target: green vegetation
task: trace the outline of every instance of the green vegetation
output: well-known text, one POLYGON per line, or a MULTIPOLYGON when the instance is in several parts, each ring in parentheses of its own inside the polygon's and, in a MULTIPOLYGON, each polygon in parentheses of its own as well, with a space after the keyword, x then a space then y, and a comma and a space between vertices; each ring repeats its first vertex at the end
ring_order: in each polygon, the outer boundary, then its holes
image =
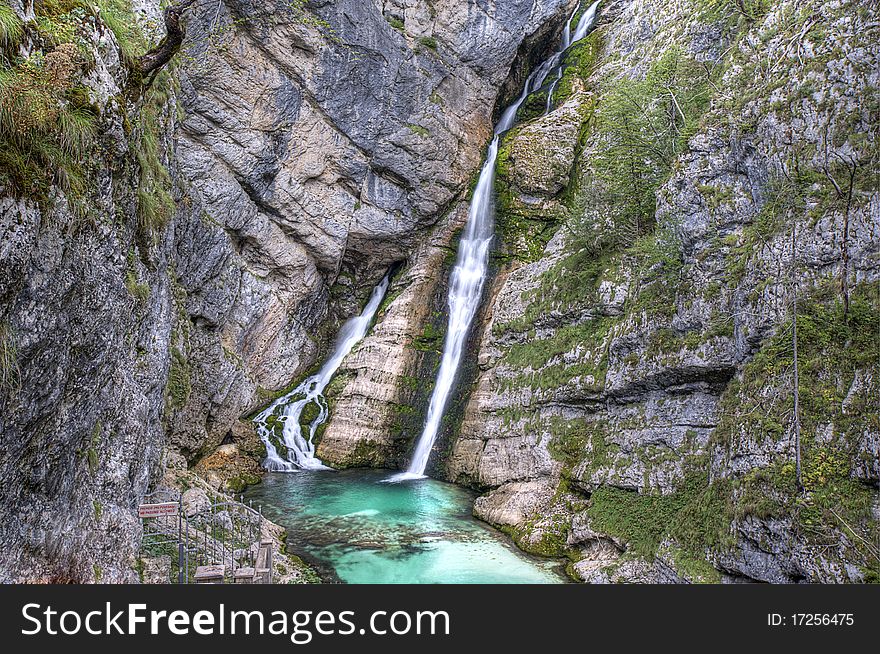
POLYGON ((394 16, 390 16, 385 18, 389 25, 394 29, 403 32, 405 31, 405 26, 404 21, 394 16))
POLYGON ((171 97, 172 78, 168 72, 163 70, 159 73, 143 99, 143 106, 134 119, 135 153, 140 171, 139 183, 137 188, 139 233, 144 243, 148 244, 155 241, 159 232, 167 223, 173 214, 175 205, 171 193, 171 179, 163 160, 164 146, 161 140, 164 129, 164 115, 171 97))
MULTIPOLYGON (((797 490, 793 452, 739 477, 709 479, 709 456, 685 457, 685 479, 668 495, 602 486, 591 495, 588 513, 593 528, 626 541, 629 555, 650 559, 657 555, 664 540, 674 543, 673 551, 662 553, 689 579, 717 582, 717 574, 705 561, 706 552, 722 551, 734 545, 732 524, 746 518, 791 520, 796 533, 809 544, 837 551, 840 558, 857 562, 868 580, 880 580, 880 526, 872 515, 873 490, 852 474, 853 466, 870 464, 859 460, 857 453, 864 430, 880 430, 880 397, 876 380, 880 363, 880 284, 860 285, 853 290, 848 314, 830 283, 815 296, 801 303, 798 317, 801 414, 803 449, 803 494, 797 490), (833 440, 829 440, 826 424, 832 426, 833 440)), ((790 438, 793 394, 789 381, 792 362, 790 323, 769 339, 722 396, 721 421, 713 435, 713 446, 731 454, 740 448, 739 440, 790 438)), ((600 423, 556 420, 551 425, 550 453, 564 464, 567 471, 586 460, 594 470, 611 463, 617 450, 604 437, 606 427, 600 423)))
POLYGON ((10 393, 18 388, 20 372, 18 365, 18 354, 16 340, 14 332, 8 322, 0 322, 0 390, 10 393))
POLYGON ((743 20, 750 23, 763 18, 773 5, 772 0, 699 0, 696 6, 700 10, 702 19, 709 21, 724 19, 743 20))
POLYGON ((57 185, 67 194, 76 211, 81 214, 85 212, 85 205, 76 202, 84 193, 88 171, 88 155, 94 147, 97 115, 75 83, 77 72, 84 62, 75 45, 64 43, 44 55, 38 52, 13 67, 0 63, 0 185, 9 187, 17 194, 33 197, 44 203, 48 202, 50 186, 57 185))
MULTIPOLYGON (((852 475, 853 466, 868 465, 857 456, 863 432, 880 430, 880 391, 876 382, 880 368, 880 290, 879 284, 861 285, 853 290, 848 314, 833 283, 828 283, 810 298, 799 303, 798 328, 799 391, 804 495, 798 494, 793 455, 779 458, 770 467, 754 471, 740 481, 737 515, 793 516, 798 530, 809 542, 824 545, 843 542, 849 550, 848 557, 860 562, 868 577, 880 573, 876 544, 880 538, 880 527, 871 516, 872 490, 852 475), (828 426, 834 436, 829 441, 828 426)), ((722 396, 722 419, 713 435, 714 442, 729 452, 735 451, 741 439, 777 441, 790 438, 793 415, 791 321, 766 342, 722 396)))
POLYGON ((274 414, 270 414, 265 421, 266 425, 269 430, 268 438, 270 442, 274 446, 280 457, 284 458, 288 458, 288 450, 284 442, 283 432, 285 421, 280 419, 274 414))
MULTIPOLYGON (((574 170, 567 188, 560 192, 555 207, 529 206, 519 200, 511 181, 510 157, 513 144, 523 145, 517 140, 525 138, 522 128, 516 127, 506 134, 500 145, 496 164, 497 230, 501 237, 501 250, 492 255, 495 260, 505 262, 513 259, 525 262, 533 262, 540 258, 548 242, 560 224, 567 219, 574 195, 579 185, 578 163, 582 146, 588 133, 593 106, 592 101, 587 101, 583 112, 577 146, 574 158, 574 170)), ((568 94, 573 87, 574 79, 578 78, 585 84, 592 73, 600 48, 600 37, 595 33, 570 50, 564 75, 557 88, 568 94)), ((547 92, 538 91, 528 96, 518 112, 517 118, 522 123, 544 114, 547 102, 547 92)))
MULTIPOLYGON (((645 314, 653 323, 647 356, 699 349, 714 339, 734 337, 734 317, 715 310, 701 325, 681 327, 668 321, 693 293, 687 280, 674 218, 655 226, 656 195, 671 175, 679 155, 703 121, 716 83, 731 59, 716 67, 696 61, 674 43, 653 63, 643 79, 606 78, 587 133, 592 153, 565 201, 571 215, 585 218, 567 221, 573 232, 566 251, 540 276, 538 287, 524 292, 525 315, 519 320, 493 326, 497 336, 512 330, 522 337, 503 354, 503 362, 521 374, 517 380, 499 375, 499 387, 559 388, 571 376, 553 371, 562 353, 569 352, 569 368, 600 361, 604 342, 620 322, 637 325, 645 314), (611 317, 593 334, 583 325, 571 328, 572 317, 583 321, 597 301, 598 284, 604 281, 627 283, 629 290, 623 317, 611 317)), ((814 296, 799 299, 798 326, 804 493, 797 490, 793 451, 740 477, 711 477, 708 456, 684 455, 685 479, 667 495, 602 486, 592 494, 588 511, 592 528, 628 542, 628 555, 651 559, 660 555, 691 581, 719 581, 719 574, 706 560, 707 553, 733 547, 736 523, 750 516, 791 522, 795 538, 821 549, 831 565, 855 560, 868 580, 880 581, 880 529, 870 510, 877 491, 861 480, 872 461, 865 461, 864 434, 880 431, 880 286, 852 286, 849 311, 843 303, 839 279, 830 281, 814 296)), ((715 233, 712 246, 727 255, 728 275, 707 284, 702 299, 716 300, 740 282, 753 255, 798 222, 814 221, 834 211, 843 216, 868 198, 878 153, 858 135, 865 132, 863 116, 842 116, 827 137, 837 145, 852 143, 856 153, 817 170, 815 146, 794 145, 783 176, 770 180, 757 216, 740 231, 715 233)), ((713 456, 731 456, 756 440, 793 441, 791 322, 764 343, 757 355, 729 385, 721 401, 721 421, 712 439, 713 456)), ((609 426, 596 421, 552 419, 535 427, 525 412, 515 407, 504 412, 504 421, 553 434, 547 448, 563 466, 563 483, 575 469, 587 472, 629 464, 608 436, 609 426)), ((704 2, 734 34, 767 12, 770 2, 704 2)), ((741 199, 732 185, 694 182, 711 214, 729 211, 741 199)), ((734 89, 723 113, 738 117, 746 94, 734 89)), ((632 453, 648 466, 664 463, 664 454, 648 449, 632 453)), ((824 58, 832 40, 807 35, 824 58)), ((805 79, 796 92, 815 101, 815 89, 805 79)), ((764 79, 757 69, 747 67, 737 80, 764 79)), ((784 98, 773 111, 797 111, 784 98)), ((499 159, 499 178, 508 164, 503 146, 499 159)), ((711 120, 725 120, 714 109, 711 120)), ((502 187, 498 206, 505 206, 502 187)), ((784 445, 767 448, 784 452, 784 445)))
POLYGON ((92 0, 90 3, 94 10, 100 15, 101 19, 113 33, 118 43, 125 63, 131 68, 137 58, 149 49, 149 43, 144 34, 141 30, 130 5, 130 0, 92 0))
MULTIPOLYGON (((880 427, 880 400, 865 392, 849 399, 850 403, 858 400, 860 404, 844 411, 844 402, 857 370, 870 370, 880 366, 880 289, 877 284, 857 286, 852 292, 849 313, 844 316, 844 308, 833 283, 827 283, 815 296, 799 303, 798 320, 801 421, 805 433, 813 432, 831 421, 836 432, 851 440, 860 436, 861 420, 868 416, 874 427, 880 427)), ((771 337, 731 383, 722 399, 722 420, 714 434, 716 441, 732 447, 741 436, 779 439, 786 435, 791 416, 792 394, 788 382, 793 361, 790 319, 771 337)))
POLYGON ((611 463, 619 452, 619 446, 608 442, 607 435, 608 426, 602 422, 588 422, 584 420, 565 420, 554 416, 549 423, 550 431, 553 435, 548 445, 548 450, 552 457, 562 463, 564 477, 568 477, 575 466, 587 460, 589 470, 594 471, 611 463))
POLYGON ((604 485, 591 495, 588 511, 593 527, 600 531, 624 540, 628 545, 628 551, 641 557, 650 558, 656 554, 662 541, 671 537, 687 556, 697 559, 704 559, 707 550, 728 547, 733 544, 730 528, 730 493, 727 480, 719 480, 709 484, 705 473, 698 469, 704 466, 695 464, 692 472, 688 473, 680 486, 672 493, 666 495, 637 492, 604 485))
POLYGON ((643 313, 650 316, 672 317, 676 310, 676 297, 686 291, 687 287, 682 277, 682 271, 684 266, 679 239, 674 229, 667 226, 656 230, 638 239, 627 251, 627 255, 631 262, 639 293, 632 299, 627 308, 633 314, 643 313))
POLYGON ((137 269, 135 250, 130 248, 127 258, 127 266, 125 276, 125 285, 130 294, 141 303, 145 303, 149 300, 151 291, 148 284, 140 282, 137 269))
POLYGON ((353 451, 348 454, 344 462, 344 467, 376 467, 382 465, 385 460, 384 448, 380 443, 369 440, 359 440, 353 451))
POLYGON ((8 4, 2 3, 0 6, 0 46, 4 49, 11 48, 17 45, 23 34, 23 26, 21 20, 8 4))
POLYGON ((440 352, 445 334, 445 328, 434 326, 439 316, 436 311, 431 317, 433 321, 426 323, 421 334, 412 340, 411 345, 415 349, 426 352, 440 352))
POLYGON ((242 472, 242 473, 226 480, 226 485, 229 490, 234 493, 240 493, 249 486, 259 483, 261 479, 260 476, 254 473, 246 472, 242 472))
POLYGON ((169 406, 176 409, 183 407, 188 399, 191 392, 191 375, 189 363, 185 354, 177 347, 171 347, 171 359, 166 390, 169 406))
POLYGON ((436 38, 428 36, 418 38, 420 44, 432 50, 438 50, 438 43, 436 38))
MULTIPOLYGON (((670 174, 673 162, 695 131, 704 112, 708 108, 710 81, 705 68, 676 46, 671 46, 652 63, 644 79, 619 78, 604 88, 601 101, 597 106, 593 129, 599 144, 591 166, 592 171, 583 182, 581 204, 606 207, 604 238, 606 247, 628 247, 650 232, 653 227, 656 200, 655 193, 670 174)), ((594 240, 593 224, 582 223, 582 237, 594 240)))
POLYGON ((547 92, 538 90, 532 93, 527 97, 517 111, 517 121, 521 123, 526 122, 543 115, 546 108, 547 92))
POLYGON ((430 134, 429 130, 419 125, 413 124, 409 124, 408 127, 413 133, 426 139, 430 134))
POLYGON ((603 34, 601 29, 597 29, 569 49, 565 54, 563 76, 554 90, 552 101, 555 106, 565 102, 572 94, 577 81, 585 82, 593 74, 603 47, 603 34))
POLYGON ((94 475, 97 471, 99 464, 99 455, 98 451, 103 433, 103 423, 99 419, 95 424, 90 435, 90 439, 88 443, 88 448, 86 451, 86 458, 90 474, 94 475))
POLYGON ((503 362, 517 370, 522 371, 522 375, 512 380, 504 380, 501 387, 525 385, 535 389, 546 389, 557 388, 578 377, 582 388, 592 388, 599 392, 603 387, 607 364, 606 339, 611 320, 601 317, 565 326, 554 332, 551 337, 543 339, 531 339, 526 343, 513 345, 504 353, 503 362), (576 361, 567 360, 563 355, 577 352, 576 361))
MULTIPOLYGON (((126 0, 37 0, 34 7, 33 37, 41 47, 24 58, 10 55, 0 59, 0 183, 20 196, 36 198, 45 207, 50 203, 52 187, 60 187, 78 218, 88 214, 89 204, 86 199, 93 175, 103 157, 96 138, 100 113, 91 103, 88 91, 79 82, 82 73, 95 65, 86 35, 96 15, 114 32, 125 62, 131 67, 137 55, 146 51, 148 44, 130 7, 126 0)), ((163 113, 170 97, 171 76, 164 70, 143 99, 143 106, 133 113, 132 123, 125 126, 134 131, 133 149, 141 172, 137 192, 139 228, 142 235, 152 235, 168 221, 174 207, 170 192, 171 181, 162 159, 163 113)), ((5 54, 24 34, 24 27, 9 6, 3 3, 0 7, 0 30, 5 54)))

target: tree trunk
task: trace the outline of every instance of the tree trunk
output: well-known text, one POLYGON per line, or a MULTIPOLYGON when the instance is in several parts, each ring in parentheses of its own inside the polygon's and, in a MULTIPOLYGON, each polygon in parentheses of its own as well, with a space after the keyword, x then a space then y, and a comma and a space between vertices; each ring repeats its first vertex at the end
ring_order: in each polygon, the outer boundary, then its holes
POLYGON ((167 8, 163 12, 166 35, 159 44, 151 49, 138 59, 138 68, 145 85, 149 85, 159 70, 163 67, 180 51, 185 35, 185 30, 181 23, 182 16, 196 0, 184 0, 167 8))

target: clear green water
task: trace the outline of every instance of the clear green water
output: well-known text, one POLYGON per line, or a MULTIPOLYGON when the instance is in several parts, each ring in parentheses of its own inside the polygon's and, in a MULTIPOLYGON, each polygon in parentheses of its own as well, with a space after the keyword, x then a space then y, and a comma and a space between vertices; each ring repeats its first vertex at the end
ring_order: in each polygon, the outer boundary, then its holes
POLYGON ((326 574, 348 583, 562 583, 564 579, 558 563, 530 557, 517 549, 507 536, 476 520, 471 514, 474 495, 464 488, 430 479, 413 480, 397 484, 380 483, 393 472, 375 470, 305 471, 268 474, 261 483, 248 489, 244 496, 263 506, 264 515, 288 529, 290 549, 303 553, 326 574))

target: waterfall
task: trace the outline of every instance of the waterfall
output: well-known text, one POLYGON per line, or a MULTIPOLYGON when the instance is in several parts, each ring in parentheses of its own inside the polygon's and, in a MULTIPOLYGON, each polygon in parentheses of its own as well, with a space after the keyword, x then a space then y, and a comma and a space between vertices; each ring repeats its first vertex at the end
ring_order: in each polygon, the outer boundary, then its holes
MULTIPOLYGON (((585 37, 595 21, 595 16, 600 0, 596 0, 584 13, 579 20, 573 36, 571 32, 571 24, 577 12, 577 8, 570 17, 566 25, 563 35, 563 39, 559 53, 559 59, 572 44, 579 41, 585 37)), ((548 90, 545 111, 545 115, 551 111, 553 93, 561 80, 564 72, 562 66, 558 66, 556 78, 548 90)))
MULTIPOLYGON (((561 45, 559 52, 564 53, 572 43, 572 34, 571 30, 572 22, 580 7, 577 6, 567 21, 563 31, 563 35, 561 45)), ((548 90, 545 111, 545 115, 551 111, 552 105, 552 97, 555 90, 563 75, 563 69, 560 65, 557 70, 557 74, 556 78, 548 90)))
POLYGON ((570 27, 575 14, 569 18, 560 48, 544 61, 526 78, 521 95, 502 114, 497 124, 470 204, 465 231, 460 240, 456 263, 450 278, 448 299, 449 317, 441 362, 429 406, 425 424, 408 469, 387 480, 393 482, 424 477, 426 468, 453 385, 469 329, 479 306, 484 283, 487 275, 489 251, 494 235, 494 179, 500 136, 515 125, 517 111, 529 95, 543 85, 550 72, 559 65, 566 49, 586 35, 593 22, 598 4, 598 0, 583 14, 572 37, 570 27))
POLYGON ((269 471, 288 472, 298 469, 327 469, 315 455, 314 437, 319 426, 325 422, 329 415, 328 406, 323 392, 344 359, 354 347, 365 335, 389 285, 390 271, 374 289, 367 304, 359 316, 349 319, 340 330, 332 353, 317 373, 309 377, 287 394, 277 399, 254 419, 257 431, 266 446, 267 454, 264 465, 269 471), (312 403, 319 412, 310 424, 308 437, 304 437, 299 420, 305 408, 312 403), (277 423, 282 423, 283 442, 287 450, 286 457, 280 454, 270 438, 277 423))

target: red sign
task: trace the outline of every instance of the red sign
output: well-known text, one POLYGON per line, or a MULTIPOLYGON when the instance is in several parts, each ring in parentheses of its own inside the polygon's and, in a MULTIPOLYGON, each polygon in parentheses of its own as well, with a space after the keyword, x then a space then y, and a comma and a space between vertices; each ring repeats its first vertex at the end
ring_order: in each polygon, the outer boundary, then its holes
POLYGON ((145 504, 138 505, 138 518, 148 518, 177 515, 179 507, 179 502, 165 502, 167 503, 145 504))

